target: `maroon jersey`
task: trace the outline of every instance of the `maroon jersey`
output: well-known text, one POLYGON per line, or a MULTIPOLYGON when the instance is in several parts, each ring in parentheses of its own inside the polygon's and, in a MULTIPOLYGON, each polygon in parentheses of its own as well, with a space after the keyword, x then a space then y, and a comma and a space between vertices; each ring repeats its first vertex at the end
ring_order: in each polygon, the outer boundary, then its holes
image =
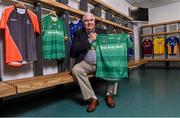
POLYGON ((144 39, 142 45, 143 54, 146 56, 151 56, 152 54, 153 45, 152 40, 148 39, 144 39))

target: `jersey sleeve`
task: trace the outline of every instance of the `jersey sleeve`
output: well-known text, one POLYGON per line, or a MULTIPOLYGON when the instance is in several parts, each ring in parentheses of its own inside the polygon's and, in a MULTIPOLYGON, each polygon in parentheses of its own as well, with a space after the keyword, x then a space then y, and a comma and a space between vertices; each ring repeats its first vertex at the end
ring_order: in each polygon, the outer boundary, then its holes
POLYGON ((70 33, 69 32, 71 41, 73 39, 73 35, 75 31, 73 30, 74 28, 72 27, 74 27, 72 23, 72 21, 69 25, 69 29, 70 33))
POLYGON ((179 46, 179 38, 176 37, 177 43, 179 46))
POLYGON ((42 22, 42 34, 45 32, 46 28, 46 27, 45 24, 46 26, 45 22, 46 24, 47 19, 46 21, 47 17, 46 19, 47 15, 46 15, 41 18, 42 22))
POLYGON ((6 25, 6 21, 7 23, 6 19, 6 15, 5 10, 4 10, 1 17, 0 24, 0 29, 5 29, 6 25))
POLYGON ((169 44, 168 43, 169 38, 166 38, 165 45, 169 44))
POLYGON ((40 30, 39 23, 37 16, 35 16, 34 24, 35 30, 35 32, 40 34, 40 30))
POLYGON ((165 38, 162 38, 163 45, 165 45, 165 38))
POLYGON ((153 44, 152 40, 148 39, 150 40, 150 48, 152 52, 153 49, 153 44))
POLYGON ((127 48, 132 48, 133 46, 133 42, 131 40, 129 36, 127 39, 127 48))
POLYGON ((40 30, 38 18, 32 11, 28 10, 28 14, 30 17, 32 21, 34 28, 34 32, 40 34, 40 30))
POLYGON ((153 42, 153 44, 154 46, 156 42, 156 38, 154 38, 152 42, 153 42))
POLYGON ((14 9, 14 6, 9 6, 7 7, 3 10, 2 15, 0 21, 0 29, 6 29, 7 23, 8 20, 11 13, 14 9))

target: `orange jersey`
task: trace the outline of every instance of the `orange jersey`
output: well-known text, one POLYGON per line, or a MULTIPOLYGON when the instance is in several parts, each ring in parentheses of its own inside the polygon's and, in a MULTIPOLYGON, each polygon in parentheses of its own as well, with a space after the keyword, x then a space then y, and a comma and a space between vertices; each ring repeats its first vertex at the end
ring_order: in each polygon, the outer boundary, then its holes
POLYGON ((27 62, 36 61, 37 59, 36 48, 35 41, 36 37, 35 33, 40 33, 39 25, 37 16, 31 11, 28 9, 23 9, 17 8, 14 6, 9 6, 4 9, 0 23, 0 29, 4 29, 5 31, 5 52, 6 62, 8 65, 17 66, 21 66, 23 62, 27 62))

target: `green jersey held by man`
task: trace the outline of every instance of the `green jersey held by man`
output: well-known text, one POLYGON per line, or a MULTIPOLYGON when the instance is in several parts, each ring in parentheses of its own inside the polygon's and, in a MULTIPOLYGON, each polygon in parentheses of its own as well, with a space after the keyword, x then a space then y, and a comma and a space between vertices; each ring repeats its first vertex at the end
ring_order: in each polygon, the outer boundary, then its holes
POLYGON ((128 35, 129 34, 100 34, 97 36, 96 56, 96 77, 98 77, 102 79, 113 81, 117 81, 128 77, 128 65, 127 52, 128 48, 132 47, 133 45, 128 35))

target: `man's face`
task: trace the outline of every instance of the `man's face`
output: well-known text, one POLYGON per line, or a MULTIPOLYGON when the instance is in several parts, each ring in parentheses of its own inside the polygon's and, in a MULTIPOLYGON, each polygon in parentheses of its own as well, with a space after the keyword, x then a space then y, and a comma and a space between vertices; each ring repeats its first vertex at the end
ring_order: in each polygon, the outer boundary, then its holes
POLYGON ((84 17, 84 26, 87 31, 92 31, 95 27, 95 20, 93 16, 89 15, 88 15, 84 17))

